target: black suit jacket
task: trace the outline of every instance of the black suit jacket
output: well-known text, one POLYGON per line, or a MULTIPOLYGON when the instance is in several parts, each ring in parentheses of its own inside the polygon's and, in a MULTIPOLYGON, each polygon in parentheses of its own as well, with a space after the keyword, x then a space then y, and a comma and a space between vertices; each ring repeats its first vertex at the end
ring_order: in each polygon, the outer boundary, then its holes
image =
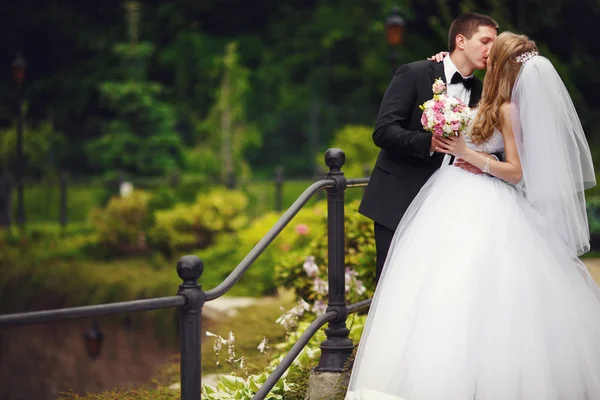
MULTIPOLYGON (((373 141, 381 149, 359 208, 360 213, 394 231, 406 210, 423 185, 440 166, 444 155, 436 152, 430 157, 431 133, 424 131, 420 121, 422 113, 418 106, 433 97, 432 85, 437 78, 445 79, 443 63, 432 61, 419 61, 401 66, 396 72, 382 100, 373 135, 373 141)), ((469 106, 475 107, 481 98, 482 83, 476 77, 471 90, 469 106)))

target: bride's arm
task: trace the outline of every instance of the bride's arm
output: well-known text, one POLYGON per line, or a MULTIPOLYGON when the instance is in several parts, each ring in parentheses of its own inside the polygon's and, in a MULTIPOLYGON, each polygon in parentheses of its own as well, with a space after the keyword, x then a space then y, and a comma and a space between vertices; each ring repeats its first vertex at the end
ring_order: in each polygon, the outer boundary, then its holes
POLYGON ((500 161, 492 160, 485 156, 467 147, 463 138, 443 138, 445 145, 437 150, 443 152, 452 154, 481 169, 482 171, 516 185, 521 181, 522 175, 522 170, 512 127, 510 115, 510 103, 502 105, 500 115, 501 131, 503 136, 505 149, 505 157, 506 161, 500 161))

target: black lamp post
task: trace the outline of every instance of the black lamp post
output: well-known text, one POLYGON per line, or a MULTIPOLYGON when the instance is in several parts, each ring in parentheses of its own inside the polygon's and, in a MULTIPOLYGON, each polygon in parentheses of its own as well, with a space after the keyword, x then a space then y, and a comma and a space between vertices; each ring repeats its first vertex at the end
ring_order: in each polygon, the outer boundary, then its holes
POLYGON ((96 359, 99 357, 104 336, 98 327, 97 321, 94 320, 90 329, 83 334, 86 348, 88 355, 91 359, 96 359))
POLYGON ((403 43, 405 27, 404 19, 400 16, 398 7, 394 6, 390 15, 386 19, 385 24, 386 40, 391 49, 390 56, 390 60, 392 71, 392 76, 394 75, 398 67, 399 57, 397 47, 403 43))
POLYGON ((23 104, 23 82, 25 77, 26 67, 26 61, 22 56, 21 51, 19 51, 12 64, 13 70, 13 76, 18 88, 18 104, 17 147, 16 168, 17 194, 17 215, 16 222, 22 229, 25 224, 24 197, 23 168, 24 170, 23 143, 23 113, 22 108, 23 104))

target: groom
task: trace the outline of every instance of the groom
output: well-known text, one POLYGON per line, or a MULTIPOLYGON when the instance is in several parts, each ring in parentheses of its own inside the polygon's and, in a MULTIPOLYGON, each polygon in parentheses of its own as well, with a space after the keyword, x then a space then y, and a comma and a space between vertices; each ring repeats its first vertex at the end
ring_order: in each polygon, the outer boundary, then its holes
POLYGON ((444 154, 435 152, 439 140, 431 134, 423 130, 420 120, 423 113, 418 106, 433 97, 432 85, 437 77, 446 82, 448 95, 459 98, 471 107, 476 106, 481 97, 482 82, 473 76, 474 71, 485 69, 488 54, 500 26, 490 16, 474 13, 465 13, 456 18, 449 29, 449 57, 445 57, 442 63, 431 61, 419 61, 403 65, 397 70, 383 98, 372 137, 375 144, 381 149, 359 208, 360 213, 373 220, 377 253, 376 276, 379 280, 392 239, 399 222, 410 204, 426 181, 441 165, 444 154))

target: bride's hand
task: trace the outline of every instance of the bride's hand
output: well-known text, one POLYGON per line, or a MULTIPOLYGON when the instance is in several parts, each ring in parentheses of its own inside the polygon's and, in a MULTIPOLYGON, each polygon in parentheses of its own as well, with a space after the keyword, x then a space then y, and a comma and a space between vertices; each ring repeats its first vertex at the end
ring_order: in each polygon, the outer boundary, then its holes
POLYGON ((468 148, 465 142, 463 135, 459 133, 459 136, 445 137, 439 137, 440 144, 436 148, 437 151, 453 155, 457 158, 462 158, 468 152, 468 148))
POLYGON ((440 52, 431 57, 430 57, 426 59, 429 60, 439 62, 443 61, 444 57, 448 55, 450 53, 443 51, 441 52, 440 52))

